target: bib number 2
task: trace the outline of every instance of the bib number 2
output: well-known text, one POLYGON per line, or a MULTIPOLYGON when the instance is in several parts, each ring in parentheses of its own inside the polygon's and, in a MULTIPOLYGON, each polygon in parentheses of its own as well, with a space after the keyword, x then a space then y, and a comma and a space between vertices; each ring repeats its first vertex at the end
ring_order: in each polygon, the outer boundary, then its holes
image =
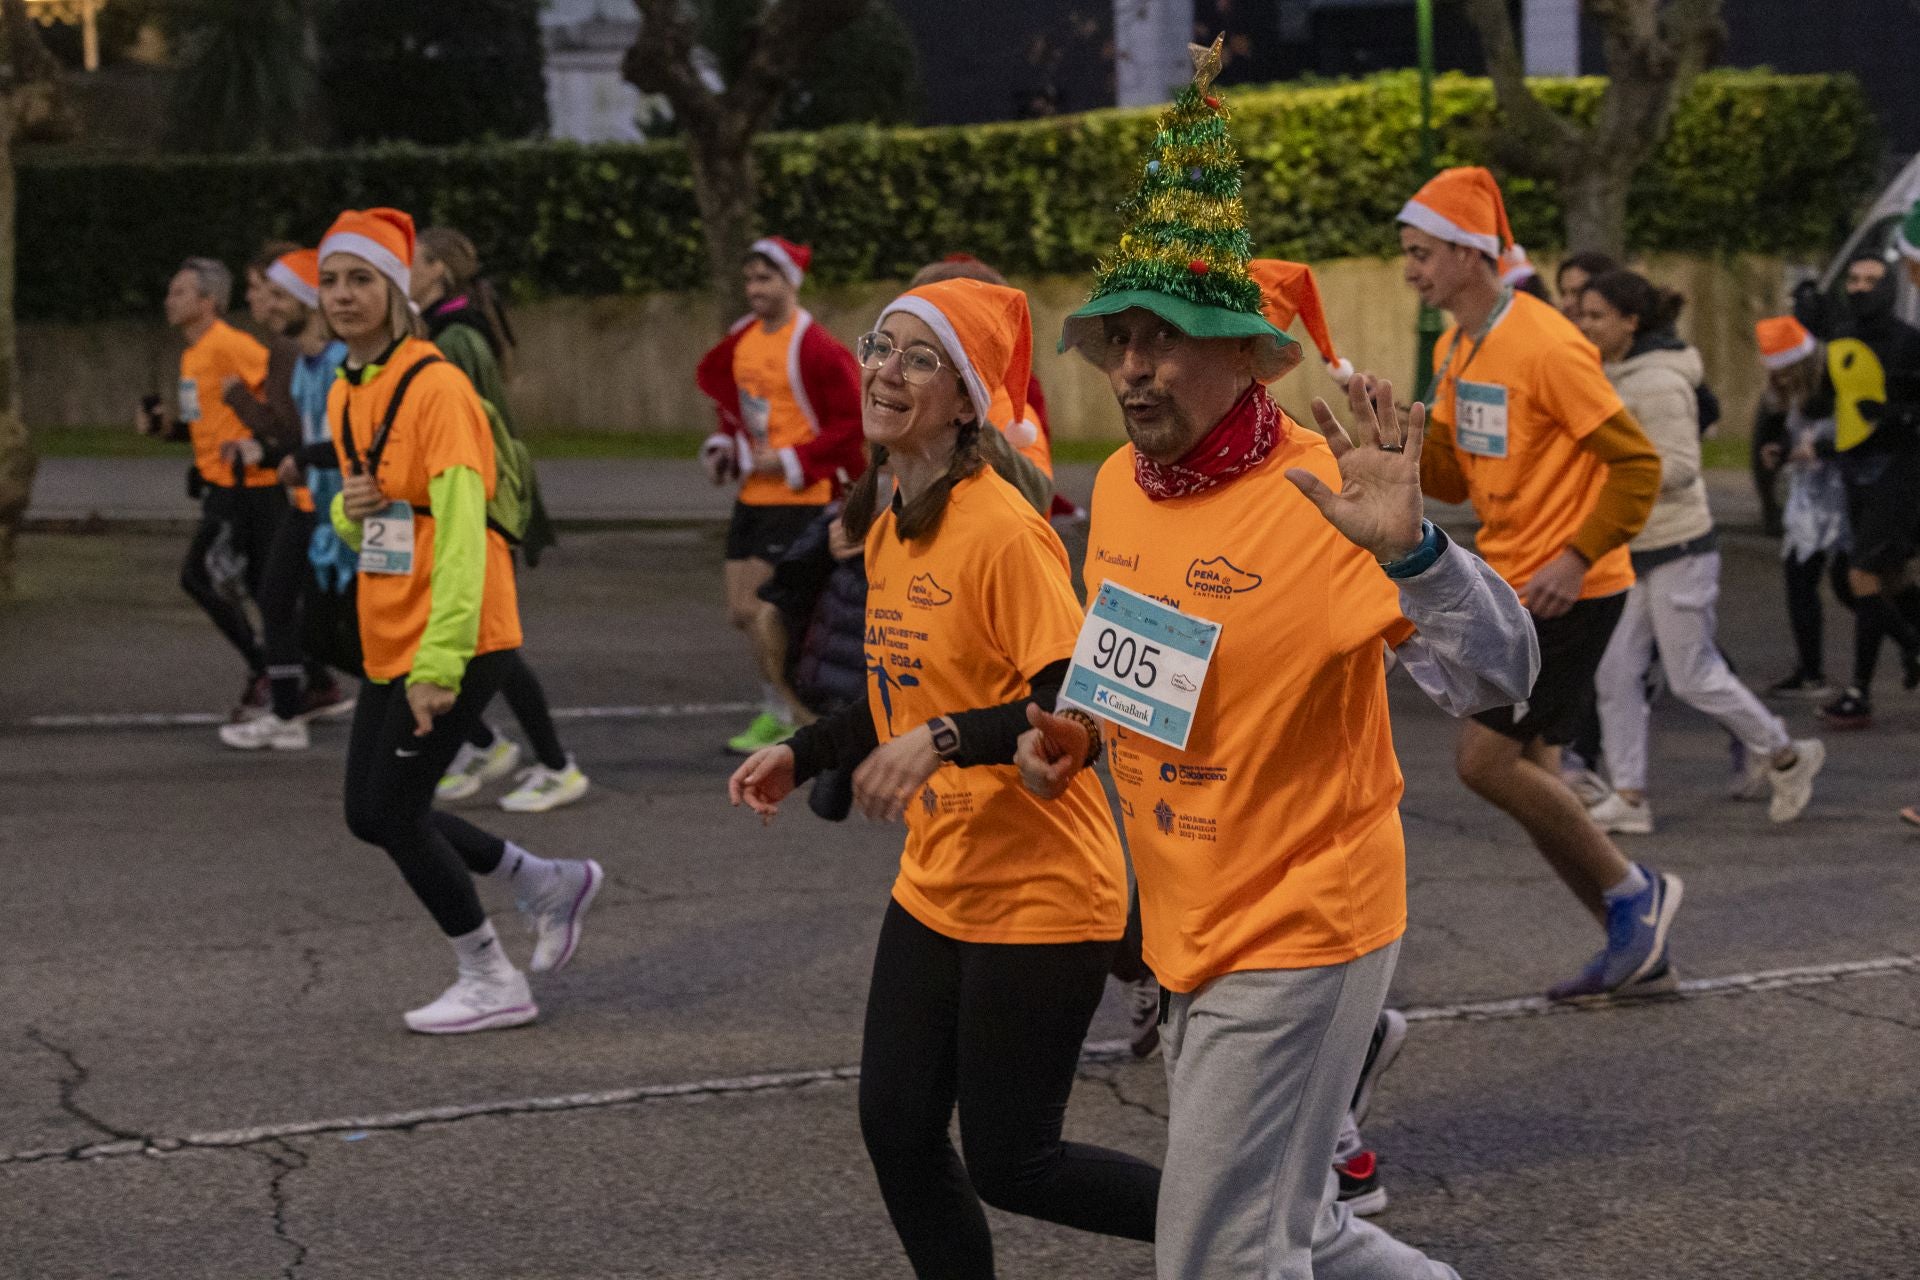
POLYGON ((397 501, 363 521, 360 567, 366 573, 405 576, 412 574, 414 558, 414 533, 413 512, 409 503, 397 501))

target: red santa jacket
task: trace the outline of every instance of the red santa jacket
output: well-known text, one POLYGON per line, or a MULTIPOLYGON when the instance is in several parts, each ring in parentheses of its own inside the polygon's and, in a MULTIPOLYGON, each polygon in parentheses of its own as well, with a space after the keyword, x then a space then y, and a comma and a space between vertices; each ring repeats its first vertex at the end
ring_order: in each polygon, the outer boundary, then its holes
MULTIPOLYGON (((850 351, 821 327, 805 309, 799 309, 788 355, 788 380, 798 405, 814 431, 812 440, 780 451, 788 486, 797 492, 823 479, 832 481, 838 494, 862 474, 867 464, 861 425, 859 368, 850 351)), ((742 332, 758 318, 750 314, 732 324, 726 337, 702 358, 696 370, 696 386, 714 402, 720 425, 702 446, 703 455, 714 448, 731 450, 743 473, 752 470, 752 441, 740 416, 739 392, 733 373, 735 348, 742 332)))

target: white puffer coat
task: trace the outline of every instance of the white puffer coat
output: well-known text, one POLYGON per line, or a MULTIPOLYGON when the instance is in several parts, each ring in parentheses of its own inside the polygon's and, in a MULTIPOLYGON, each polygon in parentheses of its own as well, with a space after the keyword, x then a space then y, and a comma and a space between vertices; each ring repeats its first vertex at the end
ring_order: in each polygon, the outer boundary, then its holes
POLYGON ((1696 348, 1651 349, 1605 365, 1605 371, 1630 414, 1636 419, 1659 453, 1662 466, 1661 487, 1646 526, 1629 544, 1635 553, 1664 549, 1701 537, 1714 528, 1702 469, 1697 389, 1704 380, 1704 365, 1696 348))

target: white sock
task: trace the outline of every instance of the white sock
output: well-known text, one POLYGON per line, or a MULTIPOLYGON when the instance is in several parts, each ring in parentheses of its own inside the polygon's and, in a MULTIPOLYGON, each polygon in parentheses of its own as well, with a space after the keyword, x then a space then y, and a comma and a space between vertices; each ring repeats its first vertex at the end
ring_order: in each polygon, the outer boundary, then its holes
POLYGON ((770 682, 762 681, 763 710, 783 723, 788 722, 790 715, 784 699, 777 688, 770 682))
POLYGON ((481 977, 498 978, 513 974, 514 967, 501 946, 491 922, 484 922, 480 927, 468 933, 449 939, 456 953, 459 972, 462 977, 481 977))
POLYGON ((488 877, 512 888, 518 897, 524 900, 532 897, 546 887, 559 872, 559 863, 535 856, 511 841, 504 841, 505 848, 499 863, 488 877))
POLYGON ((1649 887, 1650 881, 1644 870, 1637 864, 1630 864, 1629 874, 1618 883, 1603 892, 1603 898, 1608 904, 1638 896, 1649 887))

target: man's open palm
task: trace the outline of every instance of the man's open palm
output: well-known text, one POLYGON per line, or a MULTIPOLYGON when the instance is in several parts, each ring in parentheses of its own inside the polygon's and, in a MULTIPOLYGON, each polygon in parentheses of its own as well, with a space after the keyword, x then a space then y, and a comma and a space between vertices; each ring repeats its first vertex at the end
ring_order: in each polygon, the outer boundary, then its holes
POLYGON ((1306 469, 1290 469, 1287 476, 1341 534, 1385 563, 1405 557, 1419 546, 1422 534, 1423 507, 1419 462, 1425 431, 1425 407, 1416 403, 1403 424, 1390 382, 1359 374, 1349 382, 1348 393, 1355 431, 1348 434, 1325 401, 1316 397, 1312 407, 1316 424, 1326 438, 1338 464, 1343 486, 1336 492, 1306 469))

